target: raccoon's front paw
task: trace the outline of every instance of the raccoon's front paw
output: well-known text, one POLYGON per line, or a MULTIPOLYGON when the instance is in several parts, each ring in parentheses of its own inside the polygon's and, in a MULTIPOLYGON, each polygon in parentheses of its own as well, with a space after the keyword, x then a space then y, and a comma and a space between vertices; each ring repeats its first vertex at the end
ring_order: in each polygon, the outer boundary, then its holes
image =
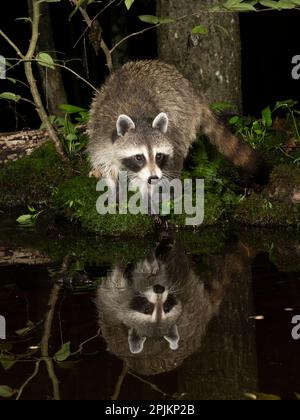
POLYGON ((102 178, 102 175, 100 169, 95 169, 89 172, 89 177, 91 178, 93 177, 98 179, 102 178))

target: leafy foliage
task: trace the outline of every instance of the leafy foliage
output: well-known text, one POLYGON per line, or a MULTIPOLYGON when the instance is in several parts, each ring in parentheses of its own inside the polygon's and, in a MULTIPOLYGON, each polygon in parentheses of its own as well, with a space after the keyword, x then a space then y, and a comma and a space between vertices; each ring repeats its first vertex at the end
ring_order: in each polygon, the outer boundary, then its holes
POLYGON ((299 164, 300 160, 300 136, 299 132, 300 122, 298 116, 300 112, 296 107, 298 102, 292 100, 278 101, 272 109, 269 105, 261 113, 261 118, 250 117, 234 116, 229 119, 229 123, 234 132, 255 149, 271 153, 270 156, 277 154, 277 158, 281 162, 287 161, 291 163, 299 164))
POLYGON ((88 117, 88 112, 86 109, 72 105, 67 104, 63 104, 58 108, 65 113, 65 117, 50 116, 49 118, 51 122, 56 129, 59 135, 67 155, 71 157, 73 155, 77 154, 84 149, 87 143, 87 136, 80 131, 80 124, 86 124, 88 117))

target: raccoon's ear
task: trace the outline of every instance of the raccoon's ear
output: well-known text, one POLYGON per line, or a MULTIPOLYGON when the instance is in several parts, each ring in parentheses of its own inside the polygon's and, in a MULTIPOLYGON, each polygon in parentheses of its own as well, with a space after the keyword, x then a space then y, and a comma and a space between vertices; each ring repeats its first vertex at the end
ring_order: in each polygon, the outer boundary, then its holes
POLYGON ((118 117, 118 118, 116 126, 118 136, 124 136, 130 129, 134 130, 135 129, 135 125, 131 118, 128 116, 123 114, 118 117))
POLYGON ((142 352, 144 347, 144 344, 146 340, 146 337, 140 337, 133 328, 131 328, 128 333, 128 338, 129 348, 132 354, 138 354, 142 352))
POLYGON ((168 130, 169 123, 169 119, 166 113, 160 113, 154 120, 152 126, 154 129, 158 129, 162 134, 166 134, 168 130))
POLYGON ((172 326, 169 332, 164 338, 169 344, 170 349, 173 350, 177 350, 179 346, 178 344, 180 339, 180 338, 177 325, 173 325, 175 326, 172 326))

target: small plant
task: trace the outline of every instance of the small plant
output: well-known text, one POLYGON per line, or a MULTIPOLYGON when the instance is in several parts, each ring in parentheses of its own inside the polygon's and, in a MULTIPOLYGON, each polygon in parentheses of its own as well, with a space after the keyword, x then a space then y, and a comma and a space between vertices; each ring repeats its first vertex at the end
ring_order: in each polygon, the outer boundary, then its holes
POLYGON ((278 101, 275 105, 273 109, 269 106, 264 109, 261 113, 261 118, 238 116, 234 116, 229 119, 229 123, 235 133, 248 143, 255 149, 270 151, 280 152, 282 159, 288 158, 289 162, 291 159, 295 164, 300 162, 300 135, 298 115, 300 115, 300 111, 296 109, 297 102, 292 100, 287 100, 283 101, 278 101))
POLYGON ((66 154, 70 157, 77 154, 85 148, 87 143, 87 138, 82 131, 82 125, 86 124, 88 117, 88 110, 73 105, 65 104, 59 106, 59 109, 65 113, 65 117, 50 116, 49 119, 51 123, 56 129, 61 140, 66 154))
POLYGON ((272 127, 273 122, 272 119, 272 112, 269 106, 262 111, 260 120, 253 117, 234 116, 230 118, 229 123, 233 128, 236 134, 239 135, 254 148, 256 148, 264 142, 272 127))

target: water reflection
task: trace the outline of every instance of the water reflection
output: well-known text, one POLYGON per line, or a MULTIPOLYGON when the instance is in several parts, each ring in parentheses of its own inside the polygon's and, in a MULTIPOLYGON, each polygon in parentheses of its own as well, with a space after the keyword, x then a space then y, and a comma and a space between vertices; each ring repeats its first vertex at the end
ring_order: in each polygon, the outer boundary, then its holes
POLYGON ((300 390, 300 372, 298 366, 299 342, 291 341, 291 318, 300 311, 299 297, 300 293, 299 239, 294 235, 268 235, 264 232, 254 230, 226 237, 226 233, 218 230, 203 231, 201 235, 182 235, 158 241, 154 238, 140 242, 124 242, 119 239, 86 238, 82 235, 61 233, 59 237, 42 237, 34 232, 10 231, 4 237, 0 227, 0 314, 7 318, 7 341, 0 341, 0 395, 2 383, 12 391, 12 398, 33 399, 241 399, 247 394, 256 395, 260 392, 291 398, 300 390))
POLYGON ((199 349, 211 319, 218 314, 221 303, 231 283, 239 282, 245 289, 244 277, 249 273, 249 256, 246 249, 240 244, 235 245, 221 257, 214 256, 201 259, 202 268, 196 266, 192 258, 186 254, 183 248, 176 243, 169 249, 163 250, 159 247, 146 258, 129 267, 124 264, 117 263, 108 277, 97 289, 97 305, 101 330, 110 351, 126 362, 131 369, 143 375, 151 375, 169 371, 179 367, 185 359, 199 349))

